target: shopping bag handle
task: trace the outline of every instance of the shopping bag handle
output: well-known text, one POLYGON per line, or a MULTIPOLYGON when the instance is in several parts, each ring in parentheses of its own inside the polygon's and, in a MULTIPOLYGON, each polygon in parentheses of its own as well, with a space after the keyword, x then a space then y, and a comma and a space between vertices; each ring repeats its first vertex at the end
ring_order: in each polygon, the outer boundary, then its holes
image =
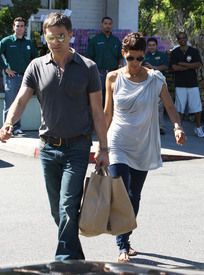
POLYGON ((103 168, 105 167, 101 165, 101 166, 96 169, 94 173, 98 173, 104 176, 107 175, 107 176, 111 176, 112 178, 112 175, 109 169, 107 168, 109 167, 103 168))

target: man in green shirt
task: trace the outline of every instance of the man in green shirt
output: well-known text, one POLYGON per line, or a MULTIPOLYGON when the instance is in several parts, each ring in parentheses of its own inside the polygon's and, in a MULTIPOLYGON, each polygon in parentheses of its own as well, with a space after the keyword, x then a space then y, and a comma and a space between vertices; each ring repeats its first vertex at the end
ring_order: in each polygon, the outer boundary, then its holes
POLYGON ((102 85, 103 99, 103 107, 105 104, 105 84, 106 74, 110 71, 116 70, 117 69, 123 65, 123 57, 121 52, 122 46, 121 42, 117 37, 113 35, 111 31, 112 29, 112 19, 109 17, 103 17, 101 25, 102 30, 99 34, 95 36, 90 40, 86 51, 85 56, 91 59, 96 63, 99 70, 102 85))
MULTIPOLYGON (((144 66, 150 69, 158 70, 162 72, 164 75, 164 71, 168 70, 169 64, 169 60, 167 54, 164 53, 157 50, 158 46, 158 42, 156 38, 152 37, 147 40, 147 46, 148 50, 145 55, 145 58, 142 64, 144 66)), ((160 134, 163 135, 165 134, 164 127, 164 107, 162 101, 160 101, 159 104, 159 120, 160 130, 160 134)))
MULTIPOLYGON (((38 53, 36 48, 30 39, 24 37, 24 33, 26 28, 26 22, 24 18, 20 17, 14 19, 13 29, 15 33, 6 37, 1 40, 0 45, 0 68, 4 70, 3 75, 5 95, 3 117, 3 121, 5 121, 7 113, 16 96, 21 85, 22 80, 25 70, 32 59, 38 57, 38 53), (3 53, 3 59, 2 55, 3 53)), ((21 126, 20 120, 14 125, 13 132, 14 135, 24 135, 20 128, 21 126)))

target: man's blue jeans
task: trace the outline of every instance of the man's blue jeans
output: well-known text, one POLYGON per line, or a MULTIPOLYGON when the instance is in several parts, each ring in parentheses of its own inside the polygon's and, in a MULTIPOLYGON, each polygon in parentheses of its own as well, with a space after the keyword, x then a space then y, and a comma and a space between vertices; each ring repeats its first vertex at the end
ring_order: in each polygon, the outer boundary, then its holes
POLYGON ((72 143, 67 146, 59 146, 49 145, 40 140, 39 149, 39 153, 47 190, 51 208, 51 213, 55 221, 59 228, 58 243, 55 259, 62 261, 68 259, 84 259, 84 255, 82 249, 78 234, 78 217, 80 206, 83 190, 83 184, 89 160, 91 141, 81 141, 72 143))
MULTIPOLYGON (((12 78, 8 76, 4 71, 3 73, 3 79, 5 94, 4 106, 3 115, 3 122, 5 122, 8 111, 16 96, 20 88, 22 80, 22 76, 18 75, 12 78)), ((20 129, 21 125, 20 119, 18 122, 14 124, 14 130, 16 129, 20 129)))
MULTIPOLYGON (((135 216, 136 217, 138 213, 139 209, 139 205, 140 201, 142 188, 147 175, 148 171, 142 171, 136 170, 123 163, 117 163, 119 164, 114 164, 109 166, 109 169, 113 177, 116 177, 121 176, 123 180, 125 186, 134 210, 135 216)), ((129 237, 132 233, 132 231, 130 232, 116 236, 116 242, 120 253, 124 251, 130 252, 129 251, 130 245, 129 241, 129 237)))

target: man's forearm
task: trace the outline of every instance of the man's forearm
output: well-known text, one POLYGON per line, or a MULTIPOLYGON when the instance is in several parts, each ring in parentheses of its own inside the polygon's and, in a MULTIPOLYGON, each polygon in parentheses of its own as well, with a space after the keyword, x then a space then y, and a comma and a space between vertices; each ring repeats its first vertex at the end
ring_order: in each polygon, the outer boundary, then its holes
POLYGON ((174 71, 184 71, 189 69, 183 66, 177 65, 172 65, 173 72, 174 71))
POLYGON ((106 126, 104 113, 102 111, 101 113, 96 115, 93 117, 94 127, 99 143, 100 148, 103 147, 107 147, 107 131, 106 126))
POLYGON ((20 119, 23 112, 25 108, 25 106, 21 104, 20 104, 18 100, 15 100, 10 107, 6 118, 5 124, 8 123, 9 123, 13 125, 20 119))
POLYGON ((178 66, 180 66, 190 69, 198 69, 201 65, 201 63, 199 62, 190 63, 184 62, 180 62, 179 61, 178 66))
POLYGON ((166 65, 159 65, 161 66, 156 66, 155 69, 160 71, 164 71, 168 70, 168 66, 166 65))

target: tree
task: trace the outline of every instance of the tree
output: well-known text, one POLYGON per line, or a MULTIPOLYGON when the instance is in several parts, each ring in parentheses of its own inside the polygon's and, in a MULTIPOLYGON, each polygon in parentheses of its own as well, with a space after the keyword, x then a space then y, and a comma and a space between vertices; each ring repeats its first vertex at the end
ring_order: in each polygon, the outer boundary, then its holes
POLYGON ((12 0, 12 5, 8 5, 2 8, 0 12, 0 39, 11 34, 12 34, 12 32, 13 20, 17 17, 21 16, 21 17, 25 18, 26 22, 29 19, 32 14, 36 14, 38 11, 38 7, 40 7, 41 1, 42 0, 12 0))
POLYGON ((197 34, 199 30, 204 29, 204 5, 203 0, 152 0, 154 1, 146 0, 139 0, 139 29, 144 35, 153 36, 160 36, 164 40, 170 40, 174 45, 176 42, 176 34, 180 31, 185 31, 190 36, 197 34))

